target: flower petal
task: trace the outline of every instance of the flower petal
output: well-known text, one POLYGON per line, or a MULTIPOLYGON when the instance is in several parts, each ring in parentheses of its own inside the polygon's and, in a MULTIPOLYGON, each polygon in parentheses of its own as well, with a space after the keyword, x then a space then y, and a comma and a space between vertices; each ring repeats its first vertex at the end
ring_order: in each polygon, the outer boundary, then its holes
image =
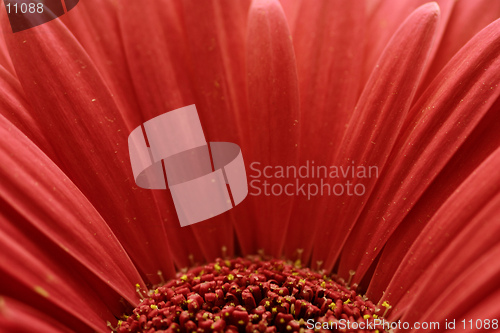
MULTIPOLYGON (((194 103, 189 78, 188 64, 186 58, 187 48, 180 13, 182 12, 180 7, 175 1, 158 1, 150 3, 146 6, 142 2, 118 3, 118 13, 122 38, 132 80, 139 103, 138 109, 141 121, 134 124, 134 128, 138 126, 143 122, 166 112, 194 103)), ((180 228, 173 201, 167 191, 153 191, 154 200, 161 216, 161 220, 167 232, 166 238, 172 250, 171 255, 178 269, 188 267, 196 262, 205 260, 198 241, 190 228, 180 228)))
MULTIPOLYGON (((279 2, 272 0, 258 0, 253 2, 250 11, 247 30, 247 74, 249 111, 244 114, 245 136, 246 140, 242 148, 249 161, 261 162, 261 166, 278 166, 295 165, 298 156, 299 128, 296 123, 300 120, 299 109, 299 96, 295 57, 290 34, 284 14, 279 2)), ((252 226, 251 217, 237 224, 236 228, 244 237, 240 238, 243 248, 265 249, 268 254, 279 257, 285 240, 286 226, 289 220, 293 201, 292 197, 266 196, 263 192, 261 195, 247 198, 247 208, 254 204, 255 221, 252 226), (257 235, 253 245, 250 235, 257 235)))
POLYGON ((30 333, 35 331, 38 333, 50 333, 71 332, 69 329, 56 321, 33 309, 26 305, 7 297, 0 296, 0 331, 5 332, 30 333))
MULTIPOLYGON (((2 202, 2 216, 0 216, 0 238, 1 242, 0 261, 0 294, 15 298, 30 305, 66 325, 70 326, 76 331, 87 331, 91 328, 100 332, 107 332, 105 321, 114 319, 113 315, 107 308, 110 304, 103 304, 101 298, 76 272, 69 270, 67 266, 61 265, 47 250, 48 244, 41 239, 31 239, 15 228, 12 223, 3 216, 7 209, 2 202)), ((61 262, 65 262, 64 257, 61 262)))
MULTIPOLYGON (((129 3, 118 3, 119 22, 125 50, 142 117, 142 122, 164 113, 193 103, 186 67, 186 47, 180 19, 180 9, 175 1, 158 1, 145 5, 137 0, 129 3)), ((141 124, 137 123, 134 127, 141 124)))
MULTIPOLYGON (((0 197, 4 204, 10 206, 14 212, 11 222, 20 231, 24 230, 21 223, 15 220, 22 217, 30 228, 34 228, 32 232, 47 238, 74 258, 82 267, 81 271, 89 270, 116 292, 133 304, 139 301, 134 287, 138 283, 144 286, 140 276, 122 247, 100 215, 70 180, 36 147, 12 125, 0 116, 0 168, 0 197)), ((5 217, 10 216, 4 211, 5 217)))
MULTIPOLYGON (((500 174, 496 171, 500 166, 500 147, 453 193, 433 217, 419 235, 401 262, 390 283, 381 301, 388 300, 392 303, 397 303, 410 287, 419 279, 438 256, 449 249, 451 245, 464 235, 465 230, 476 230, 480 228, 491 228, 491 232, 495 229, 494 218, 487 224, 485 220, 478 220, 479 216, 500 192, 500 174), (485 225, 476 224, 480 221, 485 225)), ((453 265, 460 265, 464 258, 457 255, 453 265)), ((467 247, 467 251, 472 251, 471 247, 467 247)))
MULTIPOLYGON (((241 133, 242 122, 239 118, 247 111, 245 76, 245 37, 246 21, 250 1, 211 1, 201 2, 193 0, 182 1, 184 25, 190 63, 189 73, 191 78, 193 94, 208 141, 227 141, 239 144, 242 140, 241 133)), ((212 261, 221 255, 221 247, 225 248, 224 255, 232 256, 234 252, 234 234, 235 212, 231 211, 191 227, 208 261, 212 261)), ((248 156, 243 149, 243 155, 245 162, 248 156)))
MULTIPOLYGON (((300 165, 314 162, 319 166, 329 165, 340 147, 337 143, 341 141, 359 96, 361 87, 361 74, 364 48, 365 4, 360 1, 302 1, 297 14, 297 21, 310 23, 300 26, 294 35, 294 47, 296 52, 300 92, 301 116, 299 123, 302 134, 300 144, 300 165)), ((302 237, 316 227, 318 219, 310 219, 311 213, 315 208, 308 196, 296 196, 290 224, 294 227, 288 227, 286 253, 287 258, 294 258, 296 249, 302 249, 301 260, 309 258, 314 242, 314 237, 302 237), (309 220, 308 224, 303 222, 309 220)))
POLYGON ((29 111, 31 107, 26 100, 20 84, 17 78, 10 73, 4 68, 0 66, 0 92, 3 97, 0 102, 0 113, 11 122, 48 154, 54 159, 57 160, 56 155, 47 141, 39 126, 32 117, 29 111))
MULTIPOLYGON (((476 253, 479 255, 474 258, 470 264, 463 272, 459 272, 452 280, 448 281, 449 285, 445 287, 446 289, 440 291, 438 300, 427 292, 425 296, 420 293, 420 301, 426 303, 425 314, 419 316, 418 320, 422 322, 440 322, 443 327, 446 321, 450 321, 458 319, 470 309, 472 304, 477 304, 499 289, 497 283, 500 278, 500 266, 497 260, 500 254, 500 246, 496 245, 493 249, 485 249, 487 253, 476 253)), ((490 317, 474 316, 476 317, 470 317, 474 322, 481 317, 490 320, 494 318, 490 317)), ((442 276, 439 271, 438 274, 433 274, 433 277, 438 279, 442 276)), ((407 311, 411 312, 415 309, 410 305, 407 311)), ((418 311, 422 308, 418 306, 418 311)), ((453 262, 452 258, 449 262, 453 262)))
POLYGON ((482 300, 474 304, 461 318, 457 320, 457 323, 465 322, 467 324, 463 326, 457 324, 456 330, 452 330, 455 332, 484 332, 483 326, 476 326, 474 321, 472 318, 476 320, 482 320, 483 324, 488 319, 492 324, 492 321, 500 317, 500 309, 498 305, 500 301, 500 291, 496 291, 490 295, 482 300), (472 324, 470 321, 472 320, 472 324))
POLYGON ((92 203, 110 226, 144 276, 153 282, 160 282, 157 272, 161 269, 165 275, 173 276, 174 269, 162 221, 150 192, 137 189, 131 174, 127 145, 127 135, 129 130, 116 106, 110 93, 90 59, 65 26, 57 19, 40 26, 13 34, 6 34, 7 44, 10 50, 17 73, 27 98, 32 106, 32 116, 43 131, 47 140, 58 154, 61 168, 92 203))
POLYGON ((142 123, 141 112, 136 112, 139 108, 122 41, 117 14, 116 5, 111 1, 88 0, 79 2, 78 6, 61 17, 62 20, 88 54, 111 93, 125 121, 130 128, 135 128, 137 123, 142 123))
POLYGON ((341 272, 345 273, 350 269, 356 269, 355 281, 359 281, 394 231, 428 187, 485 115, 500 94, 498 84, 500 80, 500 20, 497 20, 478 34, 458 53, 435 79, 410 112, 414 117, 407 120, 403 129, 389 158, 390 162, 382 173, 377 185, 356 225, 357 230, 366 230, 371 232, 352 233, 346 247, 341 263, 341 272), (366 257, 367 252, 372 255, 366 257))
MULTIPOLYGON (((448 245, 432 263, 419 275, 420 277, 412 287, 408 289, 401 301, 394 302, 395 308, 392 315, 397 316, 403 314, 402 320, 411 322, 416 321, 427 316, 432 317, 430 310, 434 311, 438 317, 448 312, 457 316, 466 311, 470 304, 480 300, 498 288, 492 281, 498 281, 500 266, 496 263, 500 249, 498 242, 498 234, 500 230, 500 221, 498 217, 500 213, 500 189, 497 187, 497 194, 483 205, 456 236, 448 238, 448 245), (440 311, 428 305, 435 303, 435 295, 441 295, 445 296, 449 293, 457 296, 456 302, 451 302, 446 306, 442 306, 440 311), (456 285, 462 281, 467 283, 468 288, 463 288, 464 284, 456 285), (461 289, 460 294, 456 289, 461 289), (403 308, 399 308, 400 303, 403 308)), ((442 230, 431 234, 437 242, 447 237, 446 224, 442 230)), ((390 299, 393 294, 391 288, 386 295, 390 299)), ((408 272, 403 278, 410 277, 415 272, 408 272)), ((447 218, 442 220, 451 224, 447 218)), ((419 248, 420 254, 423 249, 419 248)))
MULTIPOLYGON (((357 164, 362 165, 367 169, 374 165, 378 168, 377 173, 382 171, 410 106, 423 71, 436 29, 440 10, 434 2, 420 7, 406 20, 394 36, 379 60, 379 64, 372 74, 357 104, 341 144, 341 150, 334 160, 336 165, 347 167, 357 164)), ((346 193, 342 196, 324 196, 321 201, 325 208, 320 212, 323 221, 316 230, 316 245, 313 255, 313 261, 325 260, 325 269, 331 270, 340 253, 349 234, 366 201, 365 196, 369 196, 378 179, 375 176, 361 180, 365 192, 364 196, 356 196, 346 193)), ((353 179, 348 176, 341 181, 357 183, 357 179, 353 179)))
POLYGON ((302 4, 302 0, 280 0, 280 3, 282 7, 284 12, 291 32, 294 33, 296 25, 297 17, 299 14, 299 10, 302 4))
MULTIPOLYGON (((376 64, 377 60, 383 51, 388 42, 398 28, 409 15, 417 8, 429 2, 426 0, 409 0, 405 1, 381 1, 375 2, 374 8, 370 11, 367 28, 367 34, 366 57, 364 63, 364 76, 366 81, 376 64)), ((456 1, 452 0, 440 0, 435 2, 439 5, 441 16, 438 28, 436 32, 436 42, 431 51, 430 61, 432 58, 442 37, 456 1)))
POLYGON ((396 270, 417 237, 435 213, 458 187, 500 146, 500 133, 498 129, 500 125, 500 99, 498 99, 478 125, 443 170, 425 192, 385 245, 380 259, 367 291, 367 295, 372 301, 380 299, 389 282, 394 275, 396 270))
POLYGON ((446 64, 463 46, 481 30, 496 19, 500 17, 500 2, 485 0, 479 0, 477 1, 458 1, 454 2, 453 9, 445 28, 442 40, 440 41, 438 50, 427 75, 421 86, 423 88, 427 87, 446 64))

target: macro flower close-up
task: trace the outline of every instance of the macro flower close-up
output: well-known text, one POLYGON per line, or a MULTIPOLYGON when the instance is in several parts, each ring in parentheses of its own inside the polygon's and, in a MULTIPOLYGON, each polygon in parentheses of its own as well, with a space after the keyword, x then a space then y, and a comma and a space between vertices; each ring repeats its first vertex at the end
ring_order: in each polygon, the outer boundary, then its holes
MULTIPOLYGON (((226 0, 96 0, 64 1, 59 14, 50 5, 59 1, 5 0, 1 9, 0 74, 0 333, 115 332, 418 332, 498 332, 500 314, 500 0, 226 0), (154 160, 154 143, 147 122, 189 107, 197 112, 206 141, 239 145, 246 191, 239 201, 231 168, 221 168, 213 145, 207 152, 210 171, 219 171, 223 184, 211 200, 227 195, 229 208, 184 226, 181 215, 202 209, 195 205, 181 211, 175 185, 166 158, 156 164, 170 188, 145 188, 137 181, 131 139, 134 129, 144 134, 145 159, 154 160)), ((182 122, 170 128, 174 147, 176 134, 195 142, 196 131, 182 122)), ((193 189, 184 199, 204 196, 193 189)))

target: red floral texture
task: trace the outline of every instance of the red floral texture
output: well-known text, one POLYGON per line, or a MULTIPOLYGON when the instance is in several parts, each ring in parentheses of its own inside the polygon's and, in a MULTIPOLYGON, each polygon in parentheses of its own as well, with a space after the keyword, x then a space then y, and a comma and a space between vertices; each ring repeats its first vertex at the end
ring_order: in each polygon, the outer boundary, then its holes
POLYGON ((348 279, 352 271, 351 283, 377 305, 390 304, 389 320, 415 321, 500 319, 500 236, 500 22, 500 2, 486 0, 464 1, 445 0, 427 4, 419 0, 342 1, 296 1, 292 0, 216 1, 110 1, 85 0, 62 18, 23 32, 11 33, 4 11, 0 63, 0 332, 109 332, 106 321, 116 324, 118 317, 141 302, 135 284, 145 290, 175 276, 176 271, 222 258, 240 257, 261 252, 276 258, 299 259, 304 265, 348 279), (208 140, 239 143, 247 166, 255 160, 264 165, 298 165, 314 160, 319 165, 368 164, 379 168, 380 177, 367 179, 365 196, 277 197, 251 196, 231 211, 196 225, 180 228, 169 192, 144 190, 134 184, 126 142, 130 131, 152 117, 189 104, 196 104, 208 140))

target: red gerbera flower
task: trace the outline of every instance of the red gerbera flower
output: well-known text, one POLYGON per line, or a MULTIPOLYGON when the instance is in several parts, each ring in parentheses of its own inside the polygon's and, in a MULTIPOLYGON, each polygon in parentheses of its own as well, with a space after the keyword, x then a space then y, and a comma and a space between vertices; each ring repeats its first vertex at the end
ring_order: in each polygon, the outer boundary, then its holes
MULTIPOLYGON (((484 1, 369 1, 184 1, 124 2, 84 0, 61 18, 22 32, 12 33, 5 18, 0 50, 0 87, 2 91, 0 125, 0 326, 1 332, 110 332, 107 322, 117 331, 300 331, 311 328, 306 322, 372 321, 383 318, 395 324, 395 330, 418 330, 417 321, 435 331, 497 329, 499 323, 500 233, 500 113, 499 109, 500 51, 500 2, 484 1), (248 169, 254 161, 263 167, 316 165, 323 166, 375 166, 379 176, 363 179, 363 195, 251 195, 229 212, 195 225, 180 228, 169 192, 140 189, 134 184, 126 142, 130 131, 156 115, 196 103, 208 140, 239 143, 248 169)), ((276 177, 275 184, 286 186, 289 179, 276 177)))

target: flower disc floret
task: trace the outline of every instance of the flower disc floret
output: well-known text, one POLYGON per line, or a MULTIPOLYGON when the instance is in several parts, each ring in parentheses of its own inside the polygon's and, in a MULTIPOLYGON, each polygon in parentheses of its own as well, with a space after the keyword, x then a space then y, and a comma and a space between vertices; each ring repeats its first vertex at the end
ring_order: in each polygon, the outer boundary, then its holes
POLYGON ((311 323, 336 323, 373 322, 377 317, 377 309, 374 304, 348 287, 342 280, 333 276, 329 277, 308 268, 302 268, 282 260, 264 260, 258 257, 227 260, 218 259, 215 263, 193 268, 162 286, 149 291, 147 296, 133 312, 120 321, 117 329, 118 333, 133 332, 279 332, 302 332, 310 328, 311 323))

